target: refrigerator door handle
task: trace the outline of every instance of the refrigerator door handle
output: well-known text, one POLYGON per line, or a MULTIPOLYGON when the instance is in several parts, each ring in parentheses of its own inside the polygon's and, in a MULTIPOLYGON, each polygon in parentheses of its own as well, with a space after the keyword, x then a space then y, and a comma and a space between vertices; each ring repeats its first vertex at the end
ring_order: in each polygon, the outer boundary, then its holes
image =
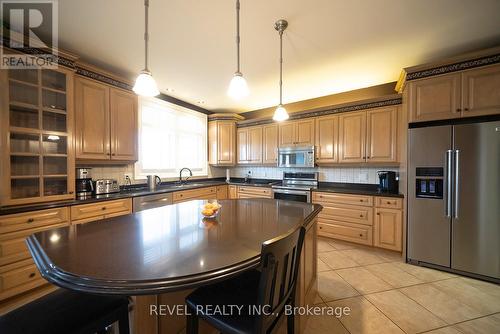
POLYGON ((445 154, 445 188, 444 200, 445 202, 445 217, 451 218, 452 206, 452 163, 451 165, 453 150, 447 150, 445 154))
POLYGON ((454 192, 455 190, 454 197, 454 217, 455 219, 459 218, 459 214, 460 184, 459 171, 460 173, 460 163, 459 156, 460 150, 455 150, 454 153, 454 163, 455 167, 454 174, 455 179, 454 186, 454 192))

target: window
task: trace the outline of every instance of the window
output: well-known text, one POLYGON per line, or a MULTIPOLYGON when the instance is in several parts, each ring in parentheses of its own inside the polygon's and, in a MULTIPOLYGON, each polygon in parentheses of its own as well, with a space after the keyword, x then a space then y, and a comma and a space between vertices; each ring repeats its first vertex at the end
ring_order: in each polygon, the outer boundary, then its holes
POLYGON ((152 173, 164 178, 177 177, 180 169, 184 167, 190 168, 195 176, 207 176, 207 115, 154 98, 140 98, 139 103, 139 159, 135 166, 135 179, 142 179, 152 173))

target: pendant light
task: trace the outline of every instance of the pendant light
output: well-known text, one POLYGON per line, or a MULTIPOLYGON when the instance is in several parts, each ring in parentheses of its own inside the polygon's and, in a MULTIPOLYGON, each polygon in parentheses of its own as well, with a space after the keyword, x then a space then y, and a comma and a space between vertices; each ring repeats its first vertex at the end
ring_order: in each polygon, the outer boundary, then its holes
POLYGON ((138 76, 133 87, 133 91, 137 94, 141 96, 146 96, 150 97, 160 95, 156 82, 153 77, 148 67, 148 43, 149 39, 148 28, 148 24, 149 16, 148 18, 149 4, 149 0, 144 0, 145 12, 145 32, 144 36, 145 44, 145 67, 138 76))
POLYGON ((237 34, 236 38, 237 50, 237 69, 233 76, 228 89, 227 94, 230 97, 237 100, 245 97, 249 95, 249 91, 247 83, 245 79, 240 71, 240 21, 239 17, 240 7, 240 1, 236 0, 236 16, 237 34))
POLYGON ((280 122, 288 119, 289 116, 285 108, 282 103, 282 83, 283 61, 283 55, 282 57, 283 49, 283 31, 288 27, 288 22, 283 19, 279 19, 275 24, 275 29, 279 32, 280 40, 280 79, 279 83, 280 89, 280 97, 279 104, 275 111, 273 116, 273 120, 280 122))

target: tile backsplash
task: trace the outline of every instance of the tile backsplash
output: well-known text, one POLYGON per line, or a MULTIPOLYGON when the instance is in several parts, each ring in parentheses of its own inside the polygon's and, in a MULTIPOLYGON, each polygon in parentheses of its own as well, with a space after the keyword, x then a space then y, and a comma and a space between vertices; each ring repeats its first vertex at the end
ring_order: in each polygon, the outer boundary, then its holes
POLYGON ((395 167, 331 167, 301 168, 280 168, 274 167, 250 166, 244 167, 239 166, 237 167, 230 168, 230 173, 231 177, 245 177, 250 170, 252 178, 282 179, 282 175, 284 171, 297 172, 314 171, 319 173, 319 180, 325 182, 359 183, 375 184, 378 183, 378 179, 377 172, 382 170, 399 172, 399 168, 395 167))

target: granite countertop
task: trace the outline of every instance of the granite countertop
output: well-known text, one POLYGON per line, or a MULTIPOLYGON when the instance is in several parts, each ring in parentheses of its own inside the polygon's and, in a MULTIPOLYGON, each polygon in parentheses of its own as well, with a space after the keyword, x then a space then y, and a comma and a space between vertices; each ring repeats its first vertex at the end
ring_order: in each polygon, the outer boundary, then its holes
POLYGON ((398 197, 403 199, 404 195, 399 193, 379 192, 377 184, 366 184, 346 183, 320 182, 317 189, 312 190, 318 192, 327 192, 348 194, 361 195, 374 196, 393 197, 398 197))

